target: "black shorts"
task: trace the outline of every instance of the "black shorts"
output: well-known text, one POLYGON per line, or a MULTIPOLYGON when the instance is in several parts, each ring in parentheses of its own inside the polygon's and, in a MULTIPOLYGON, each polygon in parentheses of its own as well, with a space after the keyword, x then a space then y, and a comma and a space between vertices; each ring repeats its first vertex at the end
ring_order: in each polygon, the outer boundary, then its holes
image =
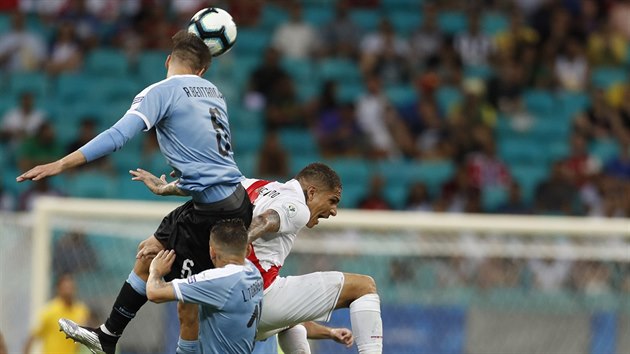
POLYGON ((162 221, 154 235, 166 249, 174 249, 176 253, 176 258, 170 273, 164 277, 168 281, 178 278, 185 278, 189 276, 214 267, 209 254, 209 238, 212 227, 220 220, 239 218, 243 221, 247 229, 252 219, 253 207, 243 187, 239 184, 236 191, 229 197, 219 202, 207 204, 196 203, 191 200, 169 213, 162 221))

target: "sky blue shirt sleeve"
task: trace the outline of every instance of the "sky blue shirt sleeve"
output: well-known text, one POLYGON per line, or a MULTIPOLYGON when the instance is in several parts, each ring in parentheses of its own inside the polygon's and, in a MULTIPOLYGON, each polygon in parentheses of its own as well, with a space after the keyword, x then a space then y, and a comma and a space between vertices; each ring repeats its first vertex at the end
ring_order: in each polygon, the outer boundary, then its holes
POLYGON ((144 124, 142 120, 135 116, 131 115, 125 115, 113 126, 100 134, 80 148, 79 149, 88 162, 92 161, 118 150, 129 140, 144 128, 144 124))
POLYGON ((176 296, 178 300, 187 303, 194 303, 218 309, 222 309, 229 297, 229 290, 232 282, 229 276, 222 276, 222 268, 217 269, 211 269, 192 276, 186 279, 177 279, 172 281, 176 296))
POLYGON ((126 115, 135 115, 141 118, 144 122, 147 130, 151 129, 156 124, 167 115, 172 103, 174 95, 171 88, 161 82, 149 86, 139 93, 134 99, 126 115))

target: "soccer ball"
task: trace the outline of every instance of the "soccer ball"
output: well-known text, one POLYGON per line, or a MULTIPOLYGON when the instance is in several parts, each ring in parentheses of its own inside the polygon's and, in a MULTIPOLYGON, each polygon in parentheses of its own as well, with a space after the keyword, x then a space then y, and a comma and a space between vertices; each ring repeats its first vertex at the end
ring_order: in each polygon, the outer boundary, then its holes
POLYGON ((231 15, 227 12, 219 8, 206 8, 197 12, 191 19, 188 28, 188 32, 192 33, 200 37, 208 47, 212 56, 216 57, 230 50, 236 40, 237 34, 237 27, 231 15))

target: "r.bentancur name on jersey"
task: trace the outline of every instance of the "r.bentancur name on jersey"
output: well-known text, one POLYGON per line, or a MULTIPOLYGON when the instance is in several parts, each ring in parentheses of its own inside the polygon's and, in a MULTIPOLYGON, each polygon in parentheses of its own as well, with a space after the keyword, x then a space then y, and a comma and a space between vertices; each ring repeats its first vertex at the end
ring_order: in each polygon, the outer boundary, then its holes
POLYGON ((217 98, 224 99, 224 97, 216 88, 212 87, 202 87, 204 86, 198 87, 190 86, 188 87, 182 87, 188 98, 189 97, 212 97, 217 98))
POLYGON ((244 302, 246 302, 250 300, 259 292, 263 290, 263 283, 262 279, 255 281, 250 287, 245 290, 242 290, 242 293, 244 302))

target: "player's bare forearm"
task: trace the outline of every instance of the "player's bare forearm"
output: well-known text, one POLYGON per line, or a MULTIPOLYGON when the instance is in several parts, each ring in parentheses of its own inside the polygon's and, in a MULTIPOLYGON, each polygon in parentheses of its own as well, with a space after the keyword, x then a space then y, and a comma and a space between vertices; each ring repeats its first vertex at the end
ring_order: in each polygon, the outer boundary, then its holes
POLYGON ((301 324, 307 329, 307 339, 330 339, 350 347, 353 343, 354 338, 352 333, 349 329, 343 328, 333 328, 325 326, 315 322, 306 322, 301 324))
POLYGON ((265 234, 278 232, 280 228, 280 219, 279 215, 274 209, 269 209, 264 212, 253 219, 250 225, 248 232, 248 242, 251 243, 265 234))
POLYGON ((161 303, 176 300, 172 284, 164 281, 161 276, 158 276, 153 273, 150 273, 147 283, 146 291, 148 300, 157 303, 161 303))
POLYGON ((172 284, 164 281, 162 277, 170 271, 175 258, 175 252, 172 250, 168 251, 160 251, 151 262, 146 290, 148 300, 156 303, 160 303, 169 301, 173 301, 177 299, 172 284))
POLYGON ((85 157, 81 151, 78 150, 56 161, 46 164, 37 166, 25 172, 16 178, 17 183, 27 180, 32 180, 36 181, 47 177, 56 175, 69 169, 85 164, 87 161, 85 157))
POLYGON ((167 183, 165 174, 159 178, 149 172, 139 168, 135 170, 130 170, 129 173, 133 176, 131 180, 138 181, 142 181, 152 193, 162 196, 167 196, 171 195, 180 196, 189 196, 185 192, 177 187, 177 180, 167 183))

